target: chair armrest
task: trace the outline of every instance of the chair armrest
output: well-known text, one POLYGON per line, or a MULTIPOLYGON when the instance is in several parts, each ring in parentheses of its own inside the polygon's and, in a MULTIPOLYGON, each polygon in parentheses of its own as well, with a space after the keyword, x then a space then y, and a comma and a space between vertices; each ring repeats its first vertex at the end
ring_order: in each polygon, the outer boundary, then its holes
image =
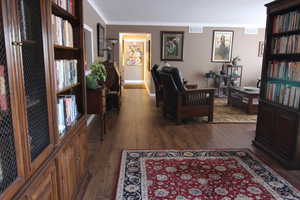
POLYGON ((204 88, 206 89, 188 90, 182 93, 182 95, 183 103, 186 105, 212 105, 214 101, 214 97, 215 89, 213 88, 204 88))

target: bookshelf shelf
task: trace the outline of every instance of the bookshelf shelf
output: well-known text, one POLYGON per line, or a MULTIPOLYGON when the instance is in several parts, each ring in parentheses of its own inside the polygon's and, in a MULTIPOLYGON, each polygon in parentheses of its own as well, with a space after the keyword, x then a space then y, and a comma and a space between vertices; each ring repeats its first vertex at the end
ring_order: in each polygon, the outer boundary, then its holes
POLYGON ((261 98, 259 101, 263 103, 271 105, 280 109, 283 110, 290 112, 291 112, 300 116, 300 114, 298 110, 294 109, 284 105, 280 104, 276 102, 271 101, 264 99, 261 98))
POLYGON ((76 88, 81 85, 81 83, 77 83, 75 84, 74 84, 63 89, 58 91, 57 94, 58 95, 65 93, 75 88, 76 88))
POLYGON ((79 22, 78 18, 73 15, 67 11, 56 4, 57 3, 52 2, 52 12, 53 14, 62 18, 69 21, 70 23, 74 24, 78 24, 79 22))
POLYGON ((79 48, 71 47, 62 46, 58 45, 54 45, 54 50, 56 50, 63 51, 61 50, 66 51, 79 51, 80 49, 79 48))
POLYGON ((267 80, 268 82, 272 82, 284 84, 287 84, 295 86, 300 87, 300 81, 296 81, 283 79, 273 78, 268 78, 267 80))
POLYGON ((298 31, 292 31, 277 33, 272 33, 272 35, 271 36, 275 37, 288 36, 292 35, 296 35, 300 34, 300 30, 296 30, 298 31))
POLYGON ((266 57, 268 58, 266 59, 271 60, 286 61, 300 61, 300 54, 273 54, 266 57))

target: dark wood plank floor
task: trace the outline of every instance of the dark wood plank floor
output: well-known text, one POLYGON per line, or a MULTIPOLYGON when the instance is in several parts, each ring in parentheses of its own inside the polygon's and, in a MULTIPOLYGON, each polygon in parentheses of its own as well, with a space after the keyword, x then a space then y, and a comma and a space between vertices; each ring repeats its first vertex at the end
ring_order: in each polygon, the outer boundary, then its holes
POLYGON ((189 121, 179 126, 167 119, 164 119, 159 109, 155 108, 154 99, 147 95, 146 90, 138 89, 128 89, 123 92, 121 112, 118 114, 114 113, 110 113, 108 117, 108 132, 105 137, 105 141, 101 143, 99 133, 99 119, 95 120, 90 126, 89 145, 90 169, 93 175, 93 177, 87 189, 84 200, 109 200, 113 199, 115 190, 121 151, 123 149, 161 149, 184 148, 249 148, 265 160, 288 179, 291 183, 300 185, 300 171, 286 171, 275 161, 251 145, 255 132, 255 124, 207 124, 196 121, 189 121))

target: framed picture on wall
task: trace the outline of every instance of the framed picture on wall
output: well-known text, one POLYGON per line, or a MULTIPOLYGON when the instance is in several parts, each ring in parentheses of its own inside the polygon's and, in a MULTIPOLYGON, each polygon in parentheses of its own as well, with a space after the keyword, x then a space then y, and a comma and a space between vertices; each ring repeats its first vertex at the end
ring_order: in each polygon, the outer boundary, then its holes
POLYGON ((231 62, 232 56, 232 52, 233 40, 234 32, 232 31, 224 31, 214 30, 213 33, 212 55, 211 61, 214 62, 231 62))
POLYGON ((264 53, 264 41, 259 41, 258 53, 258 57, 262 57, 264 53))
POLYGON ((105 30, 103 26, 99 23, 97 25, 97 53, 98 57, 104 57, 105 40, 105 30))
POLYGON ((161 60, 164 61, 183 61, 183 54, 184 36, 184 32, 170 32, 164 31, 162 32, 161 33, 161 60))

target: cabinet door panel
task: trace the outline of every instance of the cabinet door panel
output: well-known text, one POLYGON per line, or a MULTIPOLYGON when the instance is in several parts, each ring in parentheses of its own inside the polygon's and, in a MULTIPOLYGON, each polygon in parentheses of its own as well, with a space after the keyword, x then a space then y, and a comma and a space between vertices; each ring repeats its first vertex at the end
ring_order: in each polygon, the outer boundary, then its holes
POLYGON ((20 117, 18 110, 19 108, 17 92, 18 85, 16 72, 16 68, 13 57, 14 51, 14 47, 11 45, 13 36, 12 34, 13 30, 12 22, 12 18, 7 11, 12 9, 12 5, 10 1, 0 1, 0 199, 9 199, 24 181, 24 177, 25 169, 23 160, 22 137, 20 131, 21 129, 19 125, 20 117))
POLYGON ((275 116, 274 112, 272 108, 265 105, 260 105, 260 109, 258 117, 257 128, 257 139, 264 142, 265 143, 272 143, 273 133, 273 128, 274 124, 275 116))
POLYGON ((67 200, 71 199, 74 194, 75 194, 77 185, 77 166, 76 168, 78 158, 77 158, 75 149, 72 144, 70 144, 63 148, 58 158, 59 174, 60 180, 60 191, 61 199, 65 199, 67 200))
POLYGON ((276 147, 278 152, 288 158, 292 158, 294 152, 296 147, 297 135, 297 121, 298 117, 294 114, 289 113, 285 111, 278 111, 276 115, 276 123, 273 125, 275 126, 274 143, 276 147))
POLYGON ((88 159, 88 142, 87 131, 85 127, 80 134, 79 136, 80 148, 80 167, 79 165, 80 173, 80 177, 83 178, 85 176, 88 169, 87 163, 88 159))
POLYGON ((26 193, 25 197, 26 196, 28 200, 58 200, 57 180, 57 176, 56 169, 54 164, 51 164, 49 168, 38 178, 38 180, 33 183, 26 193))
POLYGON ((24 130, 28 136, 29 152, 31 163, 38 162, 32 169, 37 168, 40 163, 44 160, 50 151, 49 148, 53 142, 50 133, 51 132, 49 122, 53 121, 51 117, 51 103, 49 74, 48 61, 47 48, 44 35, 43 34, 46 28, 45 26, 42 8, 46 0, 39 0, 35 1, 29 0, 16 0, 17 4, 17 15, 19 31, 19 43, 16 44, 19 47, 21 60, 20 65, 20 81, 23 85, 22 90, 24 91, 22 97, 22 103, 24 106, 24 130))

